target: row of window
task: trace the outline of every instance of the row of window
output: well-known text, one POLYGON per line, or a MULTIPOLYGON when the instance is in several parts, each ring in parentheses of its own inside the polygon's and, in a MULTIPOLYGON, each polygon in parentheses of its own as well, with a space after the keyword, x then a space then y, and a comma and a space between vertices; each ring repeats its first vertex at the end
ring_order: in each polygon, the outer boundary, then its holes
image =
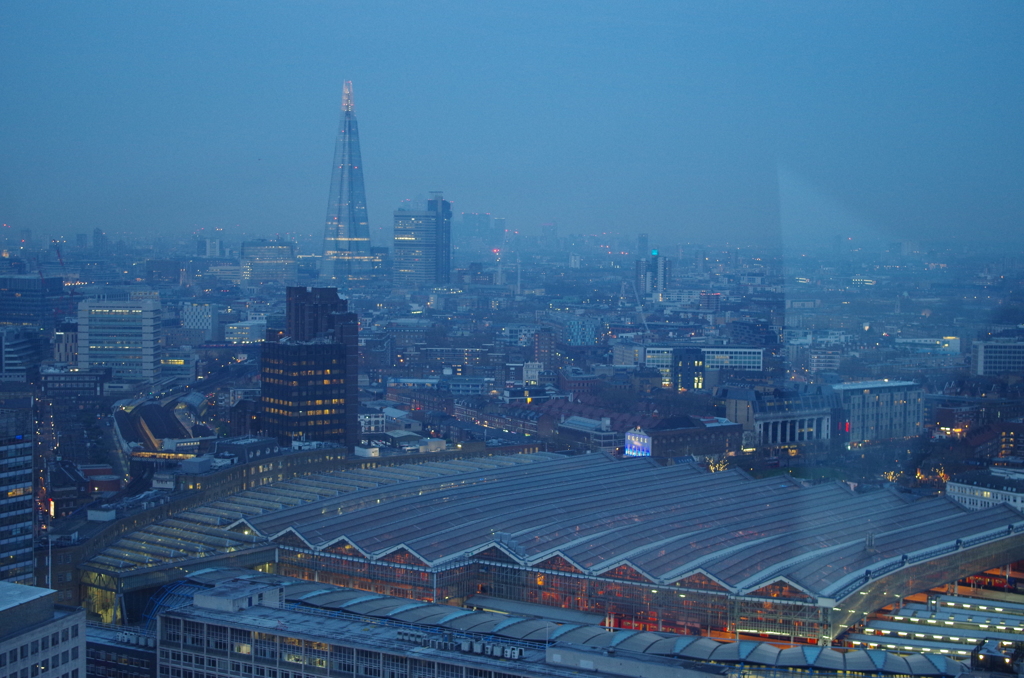
POLYGON ((86 676, 97 676, 101 678, 150 678, 151 673, 147 672, 126 671, 118 668, 99 665, 87 665, 86 676))
MULTIPOLYGON (((0 673, 0 678, 27 678, 39 676, 41 672, 45 672, 47 669, 39 664, 35 664, 31 667, 27 667, 6 676, 0 673)), ((80 671, 76 668, 62 674, 60 678, 78 678, 80 671)))
MULTIPOLYGON (((70 627, 24 644, 7 652, 0 653, 0 667, 6 666, 8 662, 13 663, 21 659, 25 659, 32 655, 36 655, 53 647, 57 647, 61 642, 67 642, 73 638, 77 638, 79 634, 78 624, 70 627)), ((77 660, 78 648, 73 646, 71 658, 77 660)), ((65 650, 64 655, 69 654, 65 650)), ((67 661, 66 655, 63 661, 67 661)))
POLYGON ((138 657, 120 653, 109 652, 96 649, 88 649, 86 653, 87 659, 98 661, 102 661, 110 663, 114 663, 146 669, 150 668, 151 664, 150 660, 138 657))

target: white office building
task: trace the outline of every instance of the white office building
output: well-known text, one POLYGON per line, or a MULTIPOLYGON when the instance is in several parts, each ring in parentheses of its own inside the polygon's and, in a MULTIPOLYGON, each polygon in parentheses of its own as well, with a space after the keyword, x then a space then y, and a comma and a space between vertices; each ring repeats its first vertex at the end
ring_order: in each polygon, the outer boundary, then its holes
POLYGON ((1024 341, 986 341, 972 343, 972 373, 978 376, 1024 375, 1024 341))
POLYGON ((0 675, 22 678, 85 678, 86 639, 84 610, 59 607, 55 604, 57 594, 55 590, 0 581, 0 675))
POLYGON ((160 375, 161 368, 162 318, 160 302, 150 299, 137 301, 101 301, 89 300, 80 302, 78 309, 79 345, 79 365, 83 370, 111 368, 113 381, 130 382, 153 381, 160 375))
POLYGON ((704 370, 725 369, 748 371, 763 371, 763 348, 744 348, 724 346, 720 347, 703 347, 704 357, 704 370))

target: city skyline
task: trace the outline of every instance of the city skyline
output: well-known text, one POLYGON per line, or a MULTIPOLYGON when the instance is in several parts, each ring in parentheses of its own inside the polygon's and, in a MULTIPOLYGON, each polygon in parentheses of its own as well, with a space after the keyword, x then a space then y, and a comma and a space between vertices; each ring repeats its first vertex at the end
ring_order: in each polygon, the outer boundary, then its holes
POLYGON ((0 445, 0 590, 0 666, 24 678, 305 678, 355 675, 430 678, 736 674, 817 677, 1024 675, 1024 101, 1024 5, 1008 2, 854 3, 611 3, 336 2, 215 4, 186 0, 55 2, 0 6, 0 445))
POLYGON ((0 170, 0 222, 50 235, 101 227, 113 233, 153 227, 169 232, 235 227, 254 236, 285 232, 316 234, 320 227, 339 82, 356 82, 367 140, 369 225, 375 245, 390 241, 389 213, 401 198, 442 187, 461 211, 507 215, 510 226, 532 237, 544 223, 558 223, 563 233, 637 230, 693 242, 711 231, 732 242, 791 243, 821 231, 882 233, 886 239, 975 236, 1018 238, 1022 147, 1020 87, 1024 68, 1012 37, 1024 20, 1019 4, 935 3, 927 8, 866 3, 840 9, 791 4, 710 9, 696 4, 654 4, 635 11, 602 2, 584 12, 570 6, 523 9, 454 4, 436 12, 414 4, 397 13, 367 6, 313 5, 305 11, 266 4, 239 23, 228 9, 156 3, 139 8, 111 2, 84 15, 70 3, 45 19, 33 6, 7 7, 2 109, 9 124, 0 149, 8 161, 0 170), (431 43, 415 32, 382 55, 375 45, 413 25, 441 32, 449 39, 431 43), (347 26, 343 45, 317 38, 341 26, 347 26), (445 63, 452 66, 444 82, 433 76, 445 63), (63 31, 70 22, 90 30, 63 31))

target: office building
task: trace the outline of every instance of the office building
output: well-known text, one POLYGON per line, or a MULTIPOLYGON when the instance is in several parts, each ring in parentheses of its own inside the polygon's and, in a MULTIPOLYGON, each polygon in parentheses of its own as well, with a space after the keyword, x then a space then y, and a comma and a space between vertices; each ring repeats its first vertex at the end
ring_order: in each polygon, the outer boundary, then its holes
POLYGON ((228 324, 225 329, 225 341, 234 344, 250 344, 264 342, 267 329, 267 322, 264 320, 250 320, 228 324))
POLYGON ((671 278, 671 261, 665 256, 659 253, 658 249, 650 251, 650 257, 640 259, 635 262, 636 272, 635 284, 638 294, 642 296, 653 294, 663 294, 668 288, 671 278))
POLYGON ((20 327, 6 327, 0 326, 0 382, 36 383, 40 365, 44 356, 44 346, 41 334, 36 330, 20 327))
POLYGON ((257 239, 243 242, 241 250, 241 275, 242 285, 248 289, 274 283, 286 286, 296 284, 298 272, 295 245, 291 242, 276 240, 257 239))
POLYGON ((989 376, 1024 375, 1024 341, 990 341, 974 342, 972 346, 972 373, 978 376, 989 376))
POLYGON ((434 192, 424 211, 401 209, 394 212, 394 258, 393 271, 395 284, 400 287, 430 287, 450 284, 451 277, 451 203, 444 200, 441 192, 434 192))
POLYGON ((358 129, 354 108, 352 82, 345 81, 343 88, 342 115, 336 144, 324 238, 320 277, 320 283, 325 286, 344 287, 352 283, 365 282, 371 278, 373 267, 358 129))
POLYGON ((855 444, 894 439, 914 437, 923 432, 923 411, 924 393, 922 388, 915 382, 879 380, 834 385, 833 389, 838 395, 846 421, 842 423, 841 429, 848 437, 848 442, 855 444))
POLYGON ((313 288, 291 287, 287 289, 286 330, 282 336, 269 337, 262 350, 262 423, 264 435, 276 437, 283 445, 295 440, 328 441, 351 447, 358 445, 358 322, 355 314, 347 311, 347 302, 339 297, 336 288, 313 288))
POLYGON ((85 397, 98 397, 103 395, 103 386, 110 381, 111 369, 84 370, 75 366, 61 365, 45 366, 40 368, 40 387, 44 396, 51 399, 85 397))
POLYGON ((33 583, 33 531, 34 523, 33 490, 33 423, 30 408, 0 409, 0 514, 0 580, 27 583, 33 583))
POLYGON ((122 627, 94 624, 88 626, 86 650, 86 678, 157 678, 157 659, 156 636, 143 627, 122 627))
POLYGON ((65 299, 62 277, 41 277, 37 275, 10 275, 0 277, 0 325, 12 325, 51 331, 70 311, 65 299))
POLYGON ((180 285, 184 284, 185 272, 184 262, 176 259, 153 259, 146 261, 145 272, 147 282, 156 285, 180 285))
POLYGON ((53 341, 53 356, 54 362, 72 365, 77 364, 78 344, 78 333, 77 320, 69 322, 64 322, 57 325, 55 329, 53 341))
POLYGON ((166 347, 161 351, 161 377, 165 379, 177 379, 179 383, 188 384, 194 383, 197 379, 198 355, 188 346, 174 348, 166 347))
POLYGON ((160 375, 161 359, 162 316, 160 302, 148 299, 139 301, 108 301, 88 300, 80 302, 78 308, 79 350, 79 366, 85 370, 111 368, 113 381, 128 382, 152 381, 160 375))
POLYGON ((202 331, 201 340, 205 341, 218 340, 221 308, 216 304, 205 302, 183 302, 181 308, 181 315, 182 327, 188 330, 198 330, 202 331))
POLYGON ((83 610, 63 607, 57 604, 57 591, 0 581, 0 674, 10 677, 25 678, 85 678, 86 641, 85 614, 83 610))
POLYGON ((763 370, 763 348, 717 347, 703 347, 705 370, 724 369, 759 372, 763 370))

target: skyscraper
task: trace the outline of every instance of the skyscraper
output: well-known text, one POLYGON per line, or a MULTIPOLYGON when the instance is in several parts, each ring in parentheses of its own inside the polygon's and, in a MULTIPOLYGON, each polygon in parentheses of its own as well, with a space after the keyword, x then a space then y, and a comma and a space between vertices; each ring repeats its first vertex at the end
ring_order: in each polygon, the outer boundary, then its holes
POLYGON ((441 192, 433 192, 434 197, 429 200, 425 211, 399 209, 394 214, 394 280, 396 285, 408 287, 448 285, 451 279, 451 203, 444 200, 441 192))
POLYGON ((355 117, 351 81, 345 81, 343 91, 342 114, 336 146, 325 231, 320 277, 321 284, 329 286, 344 286, 369 280, 372 274, 372 262, 366 204, 357 122, 355 117))
POLYGON ((358 358, 358 323, 355 313, 348 313, 347 302, 339 297, 336 288, 289 287, 287 291, 286 330, 284 336, 268 340, 264 345, 262 356, 262 393, 261 398, 262 428, 265 435, 277 437, 283 444, 293 440, 332 441, 351 448, 359 443, 357 362, 358 358))

